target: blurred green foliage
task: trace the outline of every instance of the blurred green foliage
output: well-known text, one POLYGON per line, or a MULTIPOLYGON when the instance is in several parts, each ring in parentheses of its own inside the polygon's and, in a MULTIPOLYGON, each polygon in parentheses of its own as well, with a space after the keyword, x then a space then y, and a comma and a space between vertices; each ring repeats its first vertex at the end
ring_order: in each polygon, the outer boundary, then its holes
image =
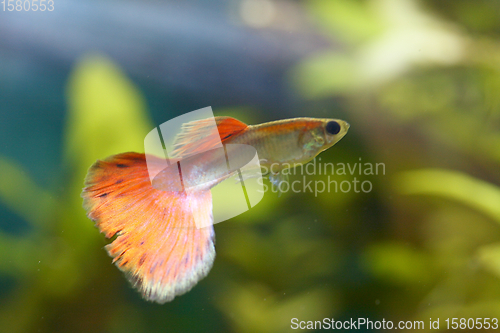
MULTIPOLYGON (((2 257, 1 271, 7 275, 13 276, 18 284, 2 305, 1 317, 2 331, 9 332, 52 331, 62 330, 83 331, 103 331, 99 318, 105 314, 102 309, 96 308, 86 314, 95 320, 88 320, 82 315, 60 319, 61 313, 80 312, 79 307, 90 309, 79 298, 90 295, 85 293, 86 288, 98 289, 109 286, 110 281, 102 280, 102 267, 96 261, 103 245, 98 233, 82 211, 80 193, 87 168, 98 158, 125 151, 141 150, 143 138, 152 126, 146 114, 142 98, 118 69, 108 60, 95 56, 89 56, 77 66, 69 83, 68 94, 69 105, 65 152, 68 176, 61 180, 64 184, 61 193, 51 193, 39 188, 16 162, 5 160, 0 161, 0 195, 3 202, 33 226, 33 230, 26 236, 1 235, 2 257), (46 311, 47 307, 52 307, 54 311, 46 311)), ((92 297, 85 299, 92 302, 92 297)))
MULTIPOLYGON (((7 281, 14 281, 0 303, 0 331, 5 332, 128 332, 181 331, 290 332, 290 319, 319 320, 325 317, 340 319, 367 317, 373 320, 425 320, 441 317, 441 331, 446 318, 500 318, 500 40, 500 10, 498 1, 312 0, 302 2, 319 31, 341 44, 309 57, 290 69, 290 81, 311 106, 299 116, 319 115, 346 119, 352 125, 349 133, 338 145, 321 155, 322 162, 385 163, 387 172, 383 175, 360 177, 373 183, 372 193, 287 193, 281 197, 269 192, 255 208, 229 222, 216 225, 217 257, 212 272, 189 293, 163 306, 143 302, 111 262, 102 247, 106 243, 82 210, 80 194, 86 170, 96 159, 126 151, 142 151, 142 139, 153 126, 140 93, 109 59, 91 55, 77 65, 68 83, 68 114, 64 145, 66 173, 61 176, 60 190, 55 194, 39 187, 17 162, 0 157, 0 198, 3 204, 32 226, 26 234, 0 233, 0 271, 7 281)), ((219 112, 252 123, 261 121, 241 106, 219 112)), ((335 175, 337 181, 352 180, 352 175, 335 175)), ((314 175, 310 179, 326 180, 328 175, 314 175)))
POLYGON ((342 96, 341 105, 347 109, 348 120, 354 125, 350 134, 359 135, 373 159, 385 162, 389 170, 387 178, 377 186, 379 204, 386 208, 386 215, 369 217, 370 223, 381 218, 388 229, 381 239, 372 238, 362 252, 360 264, 368 274, 378 279, 383 289, 377 313, 385 318, 419 319, 457 317, 499 317, 500 291, 498 278, 499 250, 499 226, 500 210, 500 178, 499 168, 500 108, 499 99, 500 59, 498 35, 500 6, 496 1, 456 1, 428 2, 383 0, 379 1, 311 1, 309 7, 329 35, 342 37, 344 48, 315 55, 306 60, 293 71, 291 78, 306 97, 313 99, 342 96), (346 18, 355 16, 364 23, 343 23, 346 18))

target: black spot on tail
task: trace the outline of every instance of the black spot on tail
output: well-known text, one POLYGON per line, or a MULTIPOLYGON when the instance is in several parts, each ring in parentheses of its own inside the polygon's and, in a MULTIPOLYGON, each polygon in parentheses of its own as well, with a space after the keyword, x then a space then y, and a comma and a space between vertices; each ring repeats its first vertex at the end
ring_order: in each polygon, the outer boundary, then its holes
POLYGON ((142 285, 143 281, 143 279, 141 277, 132 275, 128 278, 134 287, 138 287, 142 285))
POLYGON ((146 254, 143 254, 140 259, 138 263, 140 267, 141 266, 142 266, 146 258, 146 254))
POLYGON ((129 165, 123 164, 116 164, 117 167, 121 168, 125 168, 129 167, 129 165))
POLYGON ((105 197, 109 194, 108 193, 104 193, 100 195, 97 196, 100 197, 105 197))

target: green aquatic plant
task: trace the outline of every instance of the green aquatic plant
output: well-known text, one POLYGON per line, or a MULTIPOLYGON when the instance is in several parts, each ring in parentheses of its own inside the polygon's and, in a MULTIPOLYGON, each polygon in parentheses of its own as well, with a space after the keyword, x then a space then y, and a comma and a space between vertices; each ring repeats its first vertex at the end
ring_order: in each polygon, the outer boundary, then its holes
MULTIPOLYGON (((83 305, 71 304, 92 287, 99 290, 110 287, 110 283, 101 280, 102 263, 99 252, 103 244, 102 239, 82 210, 80 194, 87 168, 96 160, 117 152, 129 150, 140 150, 144 136, 152 126, 142 97, 118 68, 107 59, 97 56, 90 56, 83 59, 76 67, 69 81, 68 92, 68 115, 64 145, 66 174, 60 179, 62 185, 56 193, 38 187, 21 165, 11 160, 0 158, 0 198, 1 202, 31 226, 26 235, 16 235, 0 232, 0 271, 3 276, 9 276, 16 282, 0 306, 0 321, 3 332, 21 332, 34 331, 44 327, 51 331, 62 325, 81 325, 77 319, 74 323, 59 323, 58 311, 64 312, 65 303, 75 310, 83 305), (50 305, 55 308, 47 312, 46 307, 50 305)), ((87 322, 77 329, 98 330, 99 320, 87 322)))

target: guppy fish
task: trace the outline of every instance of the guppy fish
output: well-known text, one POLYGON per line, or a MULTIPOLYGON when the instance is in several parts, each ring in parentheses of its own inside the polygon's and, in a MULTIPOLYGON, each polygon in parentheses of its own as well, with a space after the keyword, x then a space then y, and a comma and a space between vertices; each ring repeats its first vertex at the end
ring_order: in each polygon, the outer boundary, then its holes
POLYGON ((276 121, 257 125, 248 125, 231 117, 214 117, 218 133, 217 140, 213 140, 214 126, 209 126, 210 120, 198 120, 183 125, 181 133, 177 136, 171 158, 172 162, 189 160, 194 172, 182 172, 183 187, 187 184, 197 185, 194 190, 186 191, 182 188, 168 188, 172 167, 165 170, 160 158, 140 153, 130 152, 111 156, 102 161, 96 161, 89 169, 81 196, 87 215, 107 238, 117 237, 105 247, 113 261, 145 299, 163 304, 188 291, 200 280, 206 276, 211 268, 215 257, 211 188, 231 176, 231 171, 222 172, 222 162, 209 153, 199 154, 221 144, 225 147, 235 144, 244 144, 254 147, 263 166, 276 172, 290 165, 307 163, 320 153, 337 143, 348 131, 350 125, 343 120, 333 119, 299 118, 276 121), (195 219, 207 221, 207 227, 196 228, 195 219), (158 175, 151 181, 148 171, 148 165, 150 173, 156 166, 158 175))

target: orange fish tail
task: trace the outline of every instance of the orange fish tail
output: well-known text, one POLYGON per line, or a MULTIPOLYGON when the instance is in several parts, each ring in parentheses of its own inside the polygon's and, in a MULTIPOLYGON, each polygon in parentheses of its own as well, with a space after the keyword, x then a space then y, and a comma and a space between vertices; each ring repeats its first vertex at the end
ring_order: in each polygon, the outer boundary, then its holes
POLYGON ((113 242, 107 245, 106 249, 119 269, 125 273, 129 280, 142 294, 145 299, 162 303, 170 301, 176 296, 187 292, 201 279, 207 275, 215 259, 214 236, 212 221, 212 200, 210 191, 186 192, 161 191, 152 187, 149 176, 144 153, 125 153, 109 157, 103 161, 98 161, 89 169, 82 194, 84 207, 89 218, 93 220, 100 231, 108 238, 117 236, 113 242), (206 219, 202 224, 209 227, 196 228, 195 219, 206 219))

